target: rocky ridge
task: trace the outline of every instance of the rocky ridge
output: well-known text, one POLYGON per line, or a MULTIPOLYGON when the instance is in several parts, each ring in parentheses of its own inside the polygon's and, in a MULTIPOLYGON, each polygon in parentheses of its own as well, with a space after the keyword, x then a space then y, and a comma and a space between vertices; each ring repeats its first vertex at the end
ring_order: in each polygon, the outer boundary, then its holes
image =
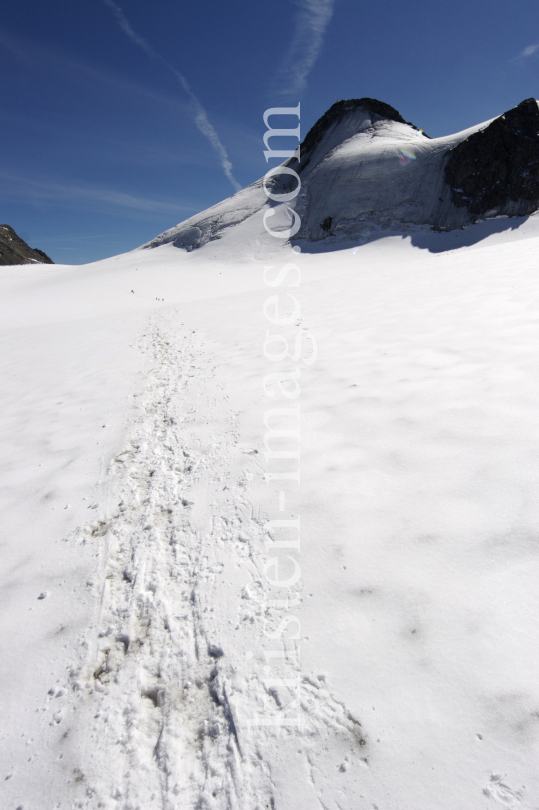
POLYGON ((19 237, 13 229, 7 225, 0 225, 0 265, 17 265, 39 263, 53 264, 54 262, 41 250, 29 247, 27 243, 19 237))
POLYGON ((473 134, 452 150, 445 168, 445 181, 451 189, 453 203, 458 207, 466 207, 475 219, 499 214, 518 215, 530 214, 539 207, 539 106, 535 99, 529 98, 496 119, 487 127, 473 134))

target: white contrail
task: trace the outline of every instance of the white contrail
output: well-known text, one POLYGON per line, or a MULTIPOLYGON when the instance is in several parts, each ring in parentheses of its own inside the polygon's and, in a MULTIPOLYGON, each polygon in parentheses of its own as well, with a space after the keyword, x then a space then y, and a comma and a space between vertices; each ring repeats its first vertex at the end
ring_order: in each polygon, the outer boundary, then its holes
POLYGON ((229 159, 225 148, 221 142, 215 129, 208 119, 207 113, 198 99, 191 89, 184 76, 171 66, 168 65, 191 99, 193 107, 195 123, 201 133, 208 139, 219 158, 224 172, 227 177, 238 192, 241 187, 232 174, 232 164, 229 159))
POLYGON ((103 0, 104 3, 112 9, 120 26, 124 32, 132 41, 146 52, 152 58, 161 60, 161 58, 147 42, 142 37, 138 36, 131 26, 120 7, 112 0, 103 0))
POLYGON ((534 55, 539 49, 539 44, 537 44, 526 47, 523 51, 519 56, 520 57, 528 57, 534 55))
POLYGON ((296 27, 292 41, 282 64, 273 81, 273 88, 276 93, 296 96, 304 90, 307 77, 314 65, 322 47, 325 33, 333 14, 334 0, 299 0, 300 10, 296 19, 296 27))
POLYGON ((191 99, 194 123, 202 134, 207 138, 218 157, 224 172, 236 191, 241 190, 241 185, 237 182, 232 173, 232 166, 225 148, 221 142, 215 129, 210 122, 203 106, 191 89, 184 76, 167 62, 162 56, 155 51, 147 41, 136 33, 125 16, 121 8, 112 0, 103 0, 104 3, 112 9, 121 28, 127 36, 149 56, 154 59, 161 61, 176 77, 191 99))

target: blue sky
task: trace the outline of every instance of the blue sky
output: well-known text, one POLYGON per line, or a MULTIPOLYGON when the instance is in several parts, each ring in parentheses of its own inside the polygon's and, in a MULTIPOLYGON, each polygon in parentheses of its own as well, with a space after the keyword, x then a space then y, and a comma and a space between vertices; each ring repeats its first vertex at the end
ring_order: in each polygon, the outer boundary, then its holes
POLYGON ((174 0, 25 0, 5 0, 0 21, 0 66, 3 86, 0 101, 0 222, 9 224, 32 246, 46 251, 56 263, 82 263, 127 251, 234 192, 234 184, 247 185, 265 173, 262 114, 268 107, 301 103, 301 137, 330 105, 341 98, 373 97, 394 105, 403 116, 436 138, 493 117, 529 97, 539 97, 539 5, 536 0, 471 0, 444 3, 427 0, 360 2, 356 0, 230 0, 199 0, 195 4, 174 0))

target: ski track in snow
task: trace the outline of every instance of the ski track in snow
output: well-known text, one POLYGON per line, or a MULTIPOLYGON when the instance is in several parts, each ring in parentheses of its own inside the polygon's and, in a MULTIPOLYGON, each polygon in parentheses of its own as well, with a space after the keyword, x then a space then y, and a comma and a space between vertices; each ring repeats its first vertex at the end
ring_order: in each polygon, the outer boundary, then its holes
POLYGON ((276 716, 295 698, 267 685, 245 656, 245 650, 263 648, 262 619, 272 616, 262 571, 264 556, 264 519, 254 511, 248 497, 248 476, 232 464, 238 443, 236 415, 226 404, 226 391, 216 375, 216 363, 194 333, 164 320, 163 313, 152 315, 138 347, 152 363, 122 447, 111 461, 107 476, 109 515, 76 531, 70 542, 101 542, 100 582, 95 587, 98 606, 95 624, 81 640, 81 660, 70 672, 75 699, 67 732, 80 752, 80 767, 73 772, 72 784, 78 808, 121 808, 125 810, 261 810, 284 807, 274 791, 274 773, 287 768, 286 751, 294 753, 296 767, 305 780, 306 806, 325 808, 342 806, 322 797, 328 746, 336 741, 346 771, 349 757, 367 763, 368 746, 359 721, 331 694, 323 678, 302 673, 291 643, 287 643, 286 678, 295 672, 301 683, 301 728, 250 725, 249 718, 276 716))

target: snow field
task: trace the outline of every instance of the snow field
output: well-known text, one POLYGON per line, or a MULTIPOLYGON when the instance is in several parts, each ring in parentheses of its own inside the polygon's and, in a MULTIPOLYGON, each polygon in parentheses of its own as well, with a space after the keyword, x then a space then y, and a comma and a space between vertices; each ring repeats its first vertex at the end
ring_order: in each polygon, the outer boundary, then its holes
POLYGON ((2 787, 6 807, 165 808, 340 810, 474 810, 500 807, 538 808, 537 573, 538 385, 535 354, 539 325, 537 244, 533 217, 517 236, 508 232, 474 246, 435 254, 393 236, 359 248, 295 257, 284 247, 268 262, 266 242, 244 239, 255 227, 248 220, 198 253, 187 254, 168 245, 77 269, 54 268, 36 277, 3 270, 7 385, 3 400, 5 457, 9 465, 4 513, 6 565, 2 574, 4 659, 2 761, 8 764, 2 787), (313 367, 302 367, 301 486, 286 488, 286 511, 279 513, 279 487, 264 480, 263 413, 279 403, 264 396, 262 381, 269 368, 264 353, 264 264, 291 260, 301 267, 301 325, 315 335, 319 355, 313 367), (300 605, 293 609, 301 624, 300 638, 268 642, 264 629, 276 627, 283 613, 267 603, 274 595, 264 575, 266 521, 302 514, 300 605), (301 684, 302 728, 253 725, 252 718, 277 717, 295 694, 267 686, 267 649, 283 652, 268 675, 295 674, 301 684))

